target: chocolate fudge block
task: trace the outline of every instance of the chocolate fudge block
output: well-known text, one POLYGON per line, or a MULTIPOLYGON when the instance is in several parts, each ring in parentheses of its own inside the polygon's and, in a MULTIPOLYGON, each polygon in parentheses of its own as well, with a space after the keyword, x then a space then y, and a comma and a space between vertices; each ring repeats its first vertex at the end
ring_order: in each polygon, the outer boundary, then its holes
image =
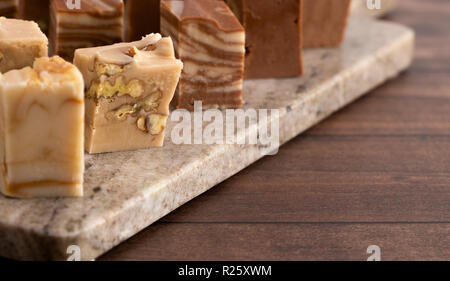
POLYGON ((176 59, 172 42, 169 37, 163 38, 158 34, 151 34, 138 41, 94 48, 78 49, 75 53, 74 62, 83 75, 86 85, 86 119, 85 148, 90 153, 98 153, 137 149, 163 145, 166 122, 169 114, 169 105, 173 97, 181 72, 183 65, 181 61, 176 59))
POLYGON ((335 47, 340 45, 343 41, 347 24, 350 8, 351 0, 303 0, 303 45, 305 48, 322 47, 335 47))
POLYGON ((0 182, 0 191, 5 195, 12 197, 42 197, 65 196, 77 197, 83 195, 83 187, 84 156, 83 145, 84 113, 83 91, 84 87, 83 78, 77 68, 59 57, 44 57, 36 59, 33 68, 27 67, 20 70, 13 70, 0 75, 0 156, 2 175, 0 182))
POLYGON ((174 0, 168 1, 161 2, 161 29, 163 34, 169 36, 173 39, 177 55, 185 63, 175 101, 177 108, 194 109, 194 101, 202 101, 204 108, 239 108, 243 105, 242 93, 245 51, 245 34, 244 29, 228 7, 224 2, 215 0, 188 0, 180 1, 174 0))
POLYGON ((49 0, 19 0, 19 18, 27 20, 31 20, 36 22, 39 26, 43 32, 48 33, 49 23, 50 18, 49 15, 50 5, 49 0))
POLYGON ((2 16, 10 18, 14 18, 17 16, 18 8, 18 0, 0 0, 0 16, 2 16))
POLYGON ((66 5, 66 0, 51 0, 51 11, 50 9, 51 23, 49 33, 50 40, 51 54, 57 54, 68 60, 72 60, 75 50, 79 48, 83 48, 107 45, 123 41, 123 35, 124 31, 123 24, 124 5, 122 0, 84 0, 80 1, 80 10, 75 6, 66 5))
POLYGON ((160 33, 160 0, 126 0, 125 18, 126 26, 126 41, 133 41, 140 40, 144 36, 151 33, 160 33))
POLYGON ((245 28, 246 38, 246 51, 245 74, 245 78, 274 78, 291 77, 303 74, 302 53, 302 17, 301 19, 302 0, 280 0, 276 1, 272 0, 225 0, 236 15, 245 28))
POLYGON ((34 61, 36 58, 48 55, 48 41, 46 37, 35 22, 15 19, 9 19, 4 17, 0 17, 0 72, 5 72, 14 69, 19 69, 28 66, 32 66, 34 61))

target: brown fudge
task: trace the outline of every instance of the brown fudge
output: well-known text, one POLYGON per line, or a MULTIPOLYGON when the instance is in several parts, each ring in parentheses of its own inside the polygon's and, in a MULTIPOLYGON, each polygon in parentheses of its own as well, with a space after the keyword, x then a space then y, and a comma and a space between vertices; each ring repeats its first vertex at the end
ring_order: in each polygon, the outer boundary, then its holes
POLYGON ((44 33, 48 32, 49 22, 50 19, 49 14, 50 7, 49 0, 19 0, 19 18, 27 20, 31 20, 36 22, 44 33))
POLYGON ((68 7, 65 0, 51 0, 51 8, 50 12, 51 22, 49 33, 50 41, 50 54, 57 54, 70 61, 72 61, 75 50, 79 48, 85 48, 112 44, 123 41, 123 23, 124 5, 122 0, 84 0, 80 1, 80 9, 73 7, 68 7))
POLYGON ((13 70, 0 75, 0 167, 2 174, 0 181, 0 191, 7 196, 16 197, 26 197, 83 196, 84 153, 83 148, 84 114, 84 106, 83 95, 84 85, 82 76, 76 67, 59 57, 44 57, 36 59, 33 68, 27 67, 20 70, 13 70))
POLYGON ((303 45, 305 48, 324 47, 335 47, 340 45, 343 41, 347 24, 350 8, 351 0, 303 0, 303 45))
POLYGON ((17 16, 18 8, 18 0, 0 0, 0 16, 2 16, 10 18, 14 18, 17 16))
POLYGON ((173 97, 181 72, 183 65, 181 61, 176 59, 171 38, 163 38, 158 34, 150 34, 139 41, 128 43, 121 43, 109 46, 83 49, 78 49, 75 54, 74 62, 83 75, 86 85, 86 123, 85 144, 86 150, 90 153, 98 153, 137 149, 163 145, 165 127, 169 112, 169 105, 173 97))
POLYGON ((28 66, 32 66, 35 59, 41 57, 48 55, 48 41, 46 36, 44 35, 35 22, 15 19, 9 19, 4 17, 0 17, 0 72, 5 72, 14 69, 19 69, 28 66))
POLYGON ((127 24, 126 35, 126 41, 133 41, 140 40, 144 36, 151 33, 160 33, 160 0, 126 0, 126 5, 125 20, 127 24))
POLYGON ((194 101, 202 101, 204 108, 239 108, 243 105, 242 92, 245 51, 245 33, 243 28, 232 12, 224 2, 215 0, 199 0, 169 1, 165 0, 161 4, 161 30, 164 35, 168 35, 173 39, 177 55, 184 63, 184 68, 181 76, 180 83, 175 101, 177 108, 194 109, 194 101))
POLYGON ((280 0, 276 1, 272 0, 225 0, 244 26, 246 34, 246 49, 245 78, 277 78, 297 76, 303 74, 302 56, 301 27, 302 23, 301 14, 301 4, 302 0, 280 0))

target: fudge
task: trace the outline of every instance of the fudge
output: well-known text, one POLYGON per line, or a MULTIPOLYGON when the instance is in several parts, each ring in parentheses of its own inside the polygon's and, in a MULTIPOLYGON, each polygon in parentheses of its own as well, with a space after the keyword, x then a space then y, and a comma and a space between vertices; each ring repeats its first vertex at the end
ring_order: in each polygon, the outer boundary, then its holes
POLYGON ((245 78, 277 78, 297 76, 303 74, 302 53, 302 12, 302 0, 280 0, 276 1, 272 0, 225 0, 245 28, 246 38, 246 47, 245 78))
POLYGON ((2 178, 0 182, 0 190, 4 195, 12 197, 43 197, 64 196, 77 197, 83 195, 83 189, 84 153, 83 149, 84 105, 83 96, 84 85, 82 76, 76 67, 56 56, 51 58, 45 57, 36 59, 33 68, 27 67, 20 70, 13 70, 0 75, 0 155, 2 178))
POLYGON ((35 58, 46 56, 48 55, 48 41, 46 37, 39 28, 37 24, 31 21, 27 21, 15 19, 9 19, 4 17, 0 17, 0 72, 5 72, 14 69, 19 69, 28 66, 32 66, 35 58))
POLYGON ((127 22, 126 37, 126 41, 133 41, 140 40, 144 36, 151 33, 160 33, 160 0, 126 0, 125 19, 126 24, 127 22))
POLYGON ((98 153, 137 149, 163 145, 166 122, 169 114, 169 105, 173 97, 181 72, 183 65, 181 61, 176 59, 172 41, 169 37, 163 38, 158 34, 151 34, 138 41, 127 43, 120 43, 109 46, 79 49, 75 53, 74 62, 83 75, 86 87, 85 100, 86 107, 85 144, 86 151, 92 154, 98 153))
POLYGON ((305 48, 324 47, 335 47, 340 45, 343 41, 349 14, 351 0, 303 0, 303 45, 305 48))
POLYGON ((112 44, 123 41, 123 23, 124 5, 122 0, 84 0, 80 1, 80 10, 75 6, 66 5, 66 0, 51 0, 50 16, 51 20, 49 35, 50 40, 51 54, 57 54, 68 60, 72 61, 75 50, 79 48, 85 48, 112 44))
POLYGON ((49 18, 49 13, 50 7, 49 0, 19 0, 19 18, 27 20, 31 20, 36 22, 44 33, 48 32, 49 22, 50 16, 49 18))
POLYGON ((8 17, 9 18, 13 18, 17 16, 18 6, 18 0, 0 0, 0 16, 8 17))
POLYGON ((194 110, 194 101, 202 101, 203 108, 239 108, 243 105, 242 92, 245 56, 245 33, 242 26, 229 8, 224 2, 215 0, 173 0, 161 2, 161 32, 173 38, 177 56, 183 61, 184 66, 175 100, 176 107, 190 110, 194 110))

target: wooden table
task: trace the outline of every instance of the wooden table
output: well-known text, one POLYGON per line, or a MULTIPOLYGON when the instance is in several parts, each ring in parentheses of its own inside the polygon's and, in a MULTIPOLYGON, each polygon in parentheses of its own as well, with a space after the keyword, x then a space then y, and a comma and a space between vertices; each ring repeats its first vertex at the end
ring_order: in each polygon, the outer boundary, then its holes
POLYGON ((414 27, 417 33, 417 47, 415 61, 411 69, 282 147, 278 155, 267 157, 177 210, 103 256, 99 260, 366 260, 368 245, 378 245, 381 249, 381 260, 450 260, 450 2, 446 0, 403 0, 400 8, 388 19, 414 27))

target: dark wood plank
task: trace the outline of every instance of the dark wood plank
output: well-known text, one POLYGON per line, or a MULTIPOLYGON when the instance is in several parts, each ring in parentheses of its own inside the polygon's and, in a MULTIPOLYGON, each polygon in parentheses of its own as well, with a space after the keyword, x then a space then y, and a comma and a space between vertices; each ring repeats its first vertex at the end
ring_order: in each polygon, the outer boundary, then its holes
POLYGON ((156 225, 132 238, 125 244, 119 245, 100 260, 357 260, 362 261, 367 260, 366 250, 369 245, 378 245, 381 249, 381 260, 450 260, 450 224, 278 224, 190 224, 158 223, 156 225))
POLYGON ((383 260, 450 260, 450 59, 450 23, 447 18, 450 13, 450 0, 402 0, 400 8, 386 19, 411 26, 417 31, 417 47, 413 66, 399 77, 380 87, 281 148, 279 155, 265 158, 164 218, 160 221, 100 258, 108 260, 366 260, 366 246, 373 244, 381 246, 383 260))

